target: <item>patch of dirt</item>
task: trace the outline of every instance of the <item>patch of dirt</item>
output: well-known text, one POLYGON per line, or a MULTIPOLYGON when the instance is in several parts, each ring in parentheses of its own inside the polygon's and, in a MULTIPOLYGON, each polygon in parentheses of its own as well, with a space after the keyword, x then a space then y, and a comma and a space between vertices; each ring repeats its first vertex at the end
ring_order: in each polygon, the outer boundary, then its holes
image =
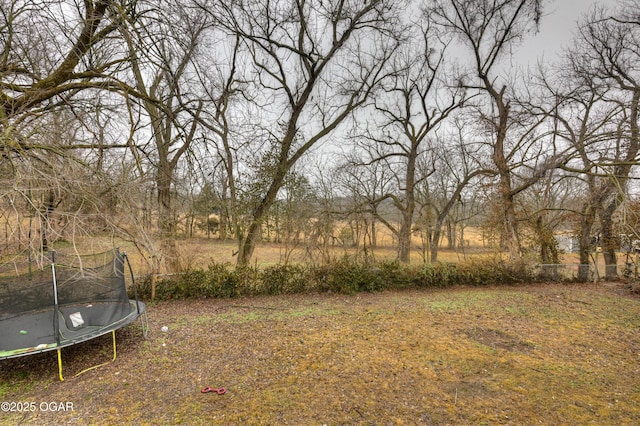
POLYGON ((500 349, 519 352, 528 352, 535 347, 532 343, 527 342, 514 335, 508 333, 501 330, 493 329, 489 329, 478 327, 464 330, 461 332, 470 339, 475 341, 483 345, 496 349, 500 349))

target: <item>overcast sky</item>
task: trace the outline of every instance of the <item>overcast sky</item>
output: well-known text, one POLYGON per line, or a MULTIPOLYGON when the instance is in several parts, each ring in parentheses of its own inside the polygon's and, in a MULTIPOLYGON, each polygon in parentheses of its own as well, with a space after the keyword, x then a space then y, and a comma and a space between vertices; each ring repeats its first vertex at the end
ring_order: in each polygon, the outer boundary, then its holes
POLYGON ((552 0, 546 4, 545 15, 541 23, 540 31, 537 35, 526 40, 522 46, 517 49, 516 56, 516 60, 524 65, 528 62, 532 65, 536 64, 537 59, 544 54, 545 60, 552 61, 556 59, 557 54, 561 52, 562 48, 569 43, 576 28, 576 22, 582 15, 590 10, 594 4, 599 4, 611 7, 617 4, 617 0, 552 0))

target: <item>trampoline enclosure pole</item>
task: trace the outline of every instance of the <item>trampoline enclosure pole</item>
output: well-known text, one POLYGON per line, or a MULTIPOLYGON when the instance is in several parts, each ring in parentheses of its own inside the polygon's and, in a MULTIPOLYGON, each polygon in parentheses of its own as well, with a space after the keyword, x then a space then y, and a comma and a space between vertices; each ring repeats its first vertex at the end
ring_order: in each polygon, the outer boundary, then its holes
POLYGON ((55 250, 52 253, 52 265, 51 263, 52 273, 53 292, 54 300, 54 311, 53 309, 54 316, 53 320, 55 340, 58 345, 60 344, 59 327, 59 317, 58 313, 59 307, 58 301, 57 282, 55 264, 55 250))
POLYGON ((140 314, 140 309, 139 305, 137 287, 131 264, 130 263, 129 259, 126 253, 122 253, 123 262, 126 261, 131 279, 132 281, 132 285, 134 292, 134 298, 136 302, 136 305, 137 313, 140 314))
POLYGON ((134 293, 134 296, 136 304, 137 314, 140 315, 140 320, 144 338, 148 337, 147 336, 148 330, 148 322, 145 323, 146 318, 146 310, 141 316, 140 304, 138 296, 137 284, 136 283, 135 278, 132 267, 126 252, 122 254, 122 256, 124 261, 126 261, 131 279, 134 293))

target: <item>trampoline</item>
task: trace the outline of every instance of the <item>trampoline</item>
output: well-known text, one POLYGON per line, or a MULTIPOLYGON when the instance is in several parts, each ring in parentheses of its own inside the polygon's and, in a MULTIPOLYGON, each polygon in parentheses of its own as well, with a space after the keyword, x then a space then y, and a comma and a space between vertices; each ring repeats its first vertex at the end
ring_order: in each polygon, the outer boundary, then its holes
MULTIPOLYGON (((57 350, 59 378, 63 381, 61 349, 110 333, 113 341, 113 357, 109 363, 116 360, 116 331, 140 318, 144 337, 148 330, 145 304, 138 300, 134 277, 127 256, 116 249, 111 251, 89 256, 66 256, 54 253, 49 254, 50 258, 42 258, 25 262, 13 262, 0 265, 0 360, 57 350), (135 299, 128 299, 125 277, 126 262, 135 299)), ((79 374, 105 364, 100 364, 81 371, 79 374)))

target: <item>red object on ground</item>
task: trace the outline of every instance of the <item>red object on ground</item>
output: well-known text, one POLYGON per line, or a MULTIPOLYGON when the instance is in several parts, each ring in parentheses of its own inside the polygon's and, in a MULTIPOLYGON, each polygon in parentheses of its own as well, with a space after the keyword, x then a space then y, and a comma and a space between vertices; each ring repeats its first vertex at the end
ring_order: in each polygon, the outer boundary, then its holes
POLYGON ((208 386, 204 387, 201 392, 204 393, 217 393, 218 395, 222 395, 226 393, 227 391, 227 389, 223 387, 224 388, 215 388, 208 386))

